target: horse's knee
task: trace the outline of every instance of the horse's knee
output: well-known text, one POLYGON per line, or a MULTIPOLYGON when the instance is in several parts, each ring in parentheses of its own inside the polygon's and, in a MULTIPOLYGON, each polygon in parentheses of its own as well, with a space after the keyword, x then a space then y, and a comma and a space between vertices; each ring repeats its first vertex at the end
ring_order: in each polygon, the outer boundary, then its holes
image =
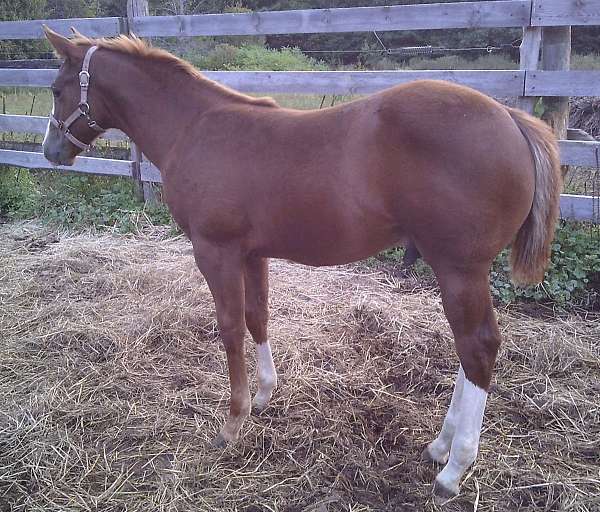
POLYGON ((238 323, 232 323, 230 324, 222 322, 219 322, 219 331, 221 339, 226 350, 230 349, 234 349, 238 348, 240 344, 243 340, 245 333, 245 325, 238 323))

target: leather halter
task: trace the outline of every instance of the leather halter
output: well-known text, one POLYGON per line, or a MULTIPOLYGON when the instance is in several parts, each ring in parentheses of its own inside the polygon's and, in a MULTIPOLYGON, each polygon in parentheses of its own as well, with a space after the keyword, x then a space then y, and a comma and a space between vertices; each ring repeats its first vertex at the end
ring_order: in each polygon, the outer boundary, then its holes
POLYGON ((90 151, 92 143, 87 144, 79 140, 71 133, 70 128, 80 117, 84 117, 87 121, 87 125, 92 129, 103 134, 106 130, 90 117, 90 107, 87 101, 90 79, 89 66, 92 54, 99 48, 96 46, 91 46, 86 53, 79 76, 80 94, 80 101, 76 110, 64 121, 57 120, 54 116, 54 113, 50 114, 49 119, 51 124, 57 128, 71 143, 83 150, 90 151))

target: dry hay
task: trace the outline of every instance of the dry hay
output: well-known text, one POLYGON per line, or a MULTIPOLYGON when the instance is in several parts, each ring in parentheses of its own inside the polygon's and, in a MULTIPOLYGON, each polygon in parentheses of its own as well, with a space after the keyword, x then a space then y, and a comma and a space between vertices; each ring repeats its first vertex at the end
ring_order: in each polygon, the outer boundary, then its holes
MULTIPOLYGON (((419 461, 420 452, 438 431, 449 399, 457 362, 437 292, 409 281, 401 284, 379 272, 353 267, 313 269, 278 261, 272 264, 271 333, 281 384, 270 407, 260 416, 248 419, 241 442, 222 451, 208 447, 226 412, 228 389, 223 354, 217 335, 212 301, 185 240, 47 232, 34 225, 10 225, 0 227, 0 510, 29 511, 314 511, 435 510, 430 494, 435 467, 419 461)), ((600 510, 600 330, 598 318, 552 317, 537 319, 501 310, 500 323, 506 340, 498 365, 497 381, 490 397, 478 462, 466 477, 462 495, 442 507, 446 510, 515 511, 600 510)))
POLYGON ((600 138, 600 98, 596 97, 575 97, 570 100, 569 126, 575 128, 582 129, 595 138, 600 138))

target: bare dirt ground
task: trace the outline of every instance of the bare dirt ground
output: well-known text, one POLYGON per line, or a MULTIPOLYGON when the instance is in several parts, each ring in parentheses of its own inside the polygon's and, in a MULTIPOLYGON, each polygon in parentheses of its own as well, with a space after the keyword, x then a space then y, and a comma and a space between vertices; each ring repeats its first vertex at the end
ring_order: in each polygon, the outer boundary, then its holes
MULTIPOLYGON (((134 236, 70 234, 31 224, 0 225, 0 511, 286 511, 291 512, 435 510, 430 488, 437 468, 419 461, 421 450, 436 434, 448 405, 457 364, 451 337, 436 290, 411 279, 399 281, 366 266, 313 269, 284 262, 272 262, 270 335, 281 382, 269 409, 247 421, 241 441, 223 451, 209 447, 227 409, 228 391, 224 354, 220 346, 210 294, 194 264, 188 241, 156 233, 134 236)), ((443 506, 441 510, 520 511, 600 511, 600 318, 562 315, 533 318, 512 310, 500 310, 499 317, 504 342, 487 411, 478 461, 465 479, 462 495, 443 506)), ((248 336, 250 371, 254 374, 253 345, 248 336)))

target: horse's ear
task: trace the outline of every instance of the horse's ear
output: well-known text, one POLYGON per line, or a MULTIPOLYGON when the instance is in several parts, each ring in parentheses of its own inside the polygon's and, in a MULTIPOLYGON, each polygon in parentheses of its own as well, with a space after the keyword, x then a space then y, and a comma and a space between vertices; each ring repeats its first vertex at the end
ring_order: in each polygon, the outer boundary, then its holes
POLYGON ((77 46, 74 44, 67 38, 50 29, 47 25, 42 25, 46 37, 57 53, 62 57, 67 59, 76 56, 77 52, 77 46))
POLYGON ((85 38, 85 36, 78 31, 75 27, 71 26, 70 29, 72 33, 75 37, 85 38))

